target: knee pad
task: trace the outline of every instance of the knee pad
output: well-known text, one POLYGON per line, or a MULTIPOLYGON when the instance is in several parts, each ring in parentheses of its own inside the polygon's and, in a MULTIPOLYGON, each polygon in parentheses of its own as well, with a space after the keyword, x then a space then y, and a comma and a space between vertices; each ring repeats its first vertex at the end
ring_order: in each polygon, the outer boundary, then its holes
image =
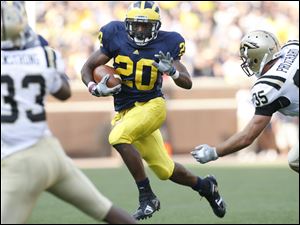
POLYGON ((119 129, 114 128, 109 135, 109 142, 112 146, 118 144, 122 144, 126 143, 127 144, 131 144, 131 142, 132 142, 130 137, 127 136, 129 135, 124 134, 124 129, 122 129, 123 127, 117 128, 119 129))
POLYGON ((164 167, 157 165, 149 165, 149 166, 152 170, 157 176, 160 180, 168 180, 171 176, 173 172, 173 167, 172 169, 170 168, 164 167))

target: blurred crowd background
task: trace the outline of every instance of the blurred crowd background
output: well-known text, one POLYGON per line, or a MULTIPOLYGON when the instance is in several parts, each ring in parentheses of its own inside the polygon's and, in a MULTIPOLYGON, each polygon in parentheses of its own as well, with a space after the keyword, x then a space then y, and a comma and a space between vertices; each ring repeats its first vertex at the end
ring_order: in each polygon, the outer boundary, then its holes
MULTIPOLYGON (((235 82, 235 77, 239 78, 242 72, 239 67, 240 61, 238 53, 240 41, 244 34, 252 30, 263 29, 273 32, 282 44, 290 39, 299 39, 299 2, 278 1, 183 1, 160 1, 162 30, 179 32, 186 39, 186 53, 183 58, 184 63, 194 77, 208 76, 213 77, 222 77, 231 82, 235 82)), ((52 46, 60 50, 65 58, 69 77, 77 80, 80 76, 80 70, 87 57, 100 46, 97 38, 100 27, 113 20, 125 20, 126 11, 130 2, 125 1, 41 1, 35 3, 35 7, 28 7, 30 11, 34 10, 36 22, 35 27, 37 32, 44 36, 52 46)))
MULTIPOLYGON (((162 1, 158 1, 161 11, 162 30, 179 32, 186 40, 186 53, 181 60, 187 67, 194 79, 211 79, 222 80, 229 85, 240 85, 244 82, 250 86, 251 80, 245 75, 240 67, 241 61, 239 57, 239 44, 242 37, 251 30, 263 29, 274 33, 282 44, 291 39, 299 39, 299 1, 294 1, 162 1)), ((67 73, 72 82, 80 82, 80 71, 88 56, 99 47, 98 36, 99 29, 104 25, 113 20, 125 20, 126 10, 131 2, 122 1, 37 1, 35 2, 25 2, 30 21, 34 29, 48 40, 50 45, 62 53, 67 67, 67 73)), ((276 137, 275 152, 286 151, 298 139, 299 119, 285 118, 276 115, 269 129, 265 133, 265 141, 274 143, 276 137)), ((242 89, 237 95, 238 108, 237 115, 239 119, 239 130, 243 127, 253 114, 247 103, 249 93, 242 89)))

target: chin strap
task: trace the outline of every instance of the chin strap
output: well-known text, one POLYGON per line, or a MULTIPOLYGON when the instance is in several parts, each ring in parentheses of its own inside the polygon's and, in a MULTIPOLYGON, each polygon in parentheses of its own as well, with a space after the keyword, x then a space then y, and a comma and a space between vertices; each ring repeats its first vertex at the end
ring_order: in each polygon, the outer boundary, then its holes
MULTIPOLYGON (((263 71, 264 67, 266 64, 266 60, 268 56, 268 53, 266 53, 263 58, 262 63, 261 61, 259 72, 255 73, 256 77, 260 77, 263 71)), ((272 58, 272 60, 273 60, 280 57, 282 54, 282 52, 280 51, 276 53, 275 53, 272 58)))
POLYGON ((266 60, 268 56, 268 52, 267 54, 266 52, 261 62, 259 72, 255 73, 256 77, 260 77, 261 74, 266 63, 266 60))

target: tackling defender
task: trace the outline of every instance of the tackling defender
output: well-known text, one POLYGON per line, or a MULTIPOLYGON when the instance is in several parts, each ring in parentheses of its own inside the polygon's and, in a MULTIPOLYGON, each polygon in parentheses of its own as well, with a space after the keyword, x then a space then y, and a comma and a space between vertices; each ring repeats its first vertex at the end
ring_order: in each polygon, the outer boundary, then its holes
POLYGON ((136 221, 126 212, 112 205, 111 201, 101 194, 82 172, 76 168, 70 158, 66 156, 59 142, 51 133, 47 124, 44 103, 46 95, 50 94, 61 100, 66 100, 72 95, 64 70, 63 61, 58 53, 49 47, 42 45, 37 35, 32 32, 28 33, 28 26, 27 19, 21 11, 22 7, 19 2, 1 2, 1 224, 19 224, 27 221, 38 198, 43 191, 47 191, 78 208, 98 221, 105 221, 111 223, 132 224, 136 221))
MULTIPOLYGON (((224 142, 214 147, 205 144, 197 146, 192 152, 193 157, 200 163, 206 163, 208 162, 243 149, 248 146, 256 139, 271 120, 273 113, 278 112, 288 116, 294 116, 299 117, 299 41, 288 41, 281 49, 277 39, 272 33, 261 30, 257 30, 249 33, 244 36, 240 44, 240 55, 243 62, 241 66, 244 72, 249 76, 256 75, 258 78, 251 90, 253 103, 256 108, 255 114, 244 130, 234 135, 224 142)), ((288 158, 289 165, 294 171, 299 172, 299 145, 297 144, 289 151, 288 158)))
POLYGON ((159 129, 166 118, 166 104, 161 90, 163 73, 171 77, 178 86, 189 90, 193 85, 188 72, 180 60, 185 51, 185 42, 182 36, 175 32, 159 31, 161 25, 160 10, 157 4, 152 1, 136 1, 131 4, 128 9, 125 22, 114 21, 101 28, 99 38, 101 48, 93 53, 82 68, 82 78, 92 95, 99 96, 114 95, 114 105, 117 112, 112 122, 113 128, 109 136, 109 141, 120 154, 133 177, 139 191, 139 206, 133 217, 139 220, 151 217, 153 213, 160 209, 160 202, 152 190, 143 165, 142 158, 161 180, 170 180, 178 184, 188 186, 207 199, 217 217, 223 217, 226 211, 225 204, 218 191, 217 182, 213 176, 209 176, 203 179, 193 174, 178 163, 173 162, 165 149, 162 137, 159 129), (92 73, 97 66, 106 64, 112 57, 114 61, 114 67, 122 79, 122 87, 116 87, 112 89, 108 89, 105 84, 105 76, 102 82, 97 85, 93 80, 92 73))

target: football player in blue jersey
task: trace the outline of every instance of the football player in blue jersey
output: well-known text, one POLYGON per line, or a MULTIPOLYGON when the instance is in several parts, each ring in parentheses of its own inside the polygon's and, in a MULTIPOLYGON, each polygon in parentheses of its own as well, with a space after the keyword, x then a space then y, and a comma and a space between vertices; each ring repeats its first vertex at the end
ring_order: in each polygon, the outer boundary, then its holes
POLYGON ((136 1, 129 6, 126 17, 125 22, 113 21, 101 28, 99 38, 101 47, 91 55, 81 70, 83 82, 88 86, 88 90, 95 96, 104 96, 113 95, 116 114, 112 122, 113 128, 109 136, 109 142, 120 154, 133 177, 139 190, 139 206, 133 217, 139 220, 147 218, 160 209, 160 202, 152 190, 143 165, 142 158, 146 161, 149 166, 161 180, 170 180, 176 183, 190 187, 208 200, 215 214, 219 217, 223 217, 226 211, 225 204, 218 191, 216 178, 209 176, 203 179, 193 174, 181 165, 172 161, 165 148, 163 140, 159 129, 166 118, 166 103, 161 89, 162 85, 162 75, 166 74, 172 78, 177 86, 187 89, 191 89, 192 83, 189 73, 180 60, 185 51, 185 40, 179 33, 161 31, 160 9, 154 1, 136 1), (114 61, 113 66, 122 79, 122 85, 111 88, 106 87, 107 76, 106 75, 98 85, 94 82, 92 72, 97 66, 106 64, 112 57, 114 61))

